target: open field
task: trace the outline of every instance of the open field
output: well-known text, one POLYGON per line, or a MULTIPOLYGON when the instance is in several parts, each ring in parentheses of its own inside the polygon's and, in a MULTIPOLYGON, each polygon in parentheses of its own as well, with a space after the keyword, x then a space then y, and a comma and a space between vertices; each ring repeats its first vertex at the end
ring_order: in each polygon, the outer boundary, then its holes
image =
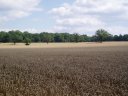
POLYGON ((19 44, 13 47, 13 45, 6 45, 0 44, 1 49, 0 50, 0 96, 128 96, 128 43, 124 42, 108 43, 107 42, 102 44, 98 43, 99 44, 93 43, 87 43, 69 44, 69 46, 66 42, 66 47, 62 44, 44 44, 40 44, 40 46, 36 48, 32 45, 27 47, 22 44, 19 44), (83 46, 75 46, 80 44, 83 46), (40 47, 43 45, 44 47, 40 47))
POLYGON ((23 43, 18 43, 15 45, 12 43, 0 43, 0 48, 71 48, 78 47, 76 48, 81 47, 99 47, 114 46, 128 46, 128 42, 105 42, 101 43, 91 42, 84 42, 82 43, 48 43, 50 44, 44 43, 33 43, 29 46, 25 46, 25 44, 23 43))

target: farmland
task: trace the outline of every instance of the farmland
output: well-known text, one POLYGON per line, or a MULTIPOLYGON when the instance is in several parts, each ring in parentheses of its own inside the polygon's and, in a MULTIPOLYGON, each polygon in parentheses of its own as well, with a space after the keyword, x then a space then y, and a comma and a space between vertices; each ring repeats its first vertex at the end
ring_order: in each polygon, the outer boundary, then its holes
POLYGON ((128 42, 107 42, 103 43, 63 43, 58 44, 53 43, 45 44, 39 44, 36 47, 34 43, 29 46, 26 46, 23 44, 12 45, 7 43, 8 44, 0 44, 0 96, 128 96, 128 42))
POLYGON ((123 46, 128 46, 128 42, 126 41, 127 42, 121 41, 123 42, 108 42, 100 43, 92 42, 88 42, 74 43, 47 43, 49 44, 45 43, 31 43, 31 45, 27 46, 26 47, 24 43, 18 43, 15 45, 12 43, 0 43, 0 48, 78 48, 93 47, 107 47, 116 46, 114 47, 123 46))

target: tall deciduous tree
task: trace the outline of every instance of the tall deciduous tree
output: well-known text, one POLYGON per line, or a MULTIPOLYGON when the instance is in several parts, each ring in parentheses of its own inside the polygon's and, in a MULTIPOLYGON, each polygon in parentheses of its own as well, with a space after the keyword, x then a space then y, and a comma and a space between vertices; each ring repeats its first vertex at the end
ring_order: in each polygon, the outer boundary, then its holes
POLYGON ((25 45, 30 45, 31 43, 31 39, 27 38, 25 38, 24 43, 25 41, 25 45))
POLYGON ((14 45, 18 42, 22 42, 23 41, 23 37, 22 32, 18 31, 20 30, 12 31, 14 30, 10 31, 9 30, 10 41, 14 43, 14 45))
POLYGON ((79 42, 80 38, 78 33, 74 33, 74 39, 76 43, 79 42))
POLYGON ((103 29, 98 29, 100 30, 97 30, 95 35, 97 40, 98 41, 102 42, 106 40, 108 39, 106 38, 108 38, 112 35, 110 34, 105 30, 103 29))
POLYGON ((52 41, 53 41, 52 35, 50 33, 44 32, 40 34, 40 37, 42 42, 46 42, 47 44, 52 41))

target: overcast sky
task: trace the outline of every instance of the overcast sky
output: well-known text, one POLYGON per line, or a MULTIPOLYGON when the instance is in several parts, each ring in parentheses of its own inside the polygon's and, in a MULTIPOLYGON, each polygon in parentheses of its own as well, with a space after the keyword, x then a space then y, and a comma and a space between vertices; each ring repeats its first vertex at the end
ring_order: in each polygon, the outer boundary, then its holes
POLYGON ((105 29, 111 33, 112 34, 128 34, 128 0, 0 0, 0 30, 13 30, 11 29, 24 31, 26 30, 32 32, 41 32, 45 31, 54 32, 67 32, 74 33, 78 32, 80 34, 86 34, 90 35, 94 34, 97 29, 101 29, 101 28, 105 29))

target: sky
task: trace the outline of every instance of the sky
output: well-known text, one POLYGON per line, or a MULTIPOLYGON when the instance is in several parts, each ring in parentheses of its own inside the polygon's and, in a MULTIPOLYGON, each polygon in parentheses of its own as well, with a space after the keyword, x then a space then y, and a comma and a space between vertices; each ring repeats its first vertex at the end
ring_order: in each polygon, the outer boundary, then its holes
POLYGON ((100 29, 104 29, 108 31, 110 33, 115 35, 124 34, 128 34, 128 0, 0 0, 0 31, 5 30, 3 31, 14 30, 28 31, 32 33, 49 32, 57 32, 61 33, 62 32, 75 33, 91 35, 95 34, 96 30, 100 29))

